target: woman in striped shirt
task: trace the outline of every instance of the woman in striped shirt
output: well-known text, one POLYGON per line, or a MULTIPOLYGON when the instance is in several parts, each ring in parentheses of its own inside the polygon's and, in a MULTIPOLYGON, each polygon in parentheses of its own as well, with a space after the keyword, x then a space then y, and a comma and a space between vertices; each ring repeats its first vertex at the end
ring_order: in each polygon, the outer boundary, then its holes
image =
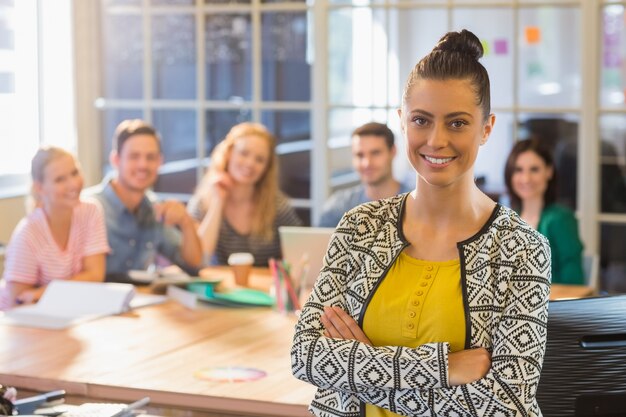
POLYGON ((7 247, 2 286, 0 292, 0 309, 6 309, 18 304, 35 302, 40 298, 49 282, 56 279, 87 281, 100 281, 104 280, 105 264, 105 255, 109 251, 103 214, 100 206, 95 203, 81 200, 80 195, 83 185, 83 177, 77 162, 73 155, 62 149, 55 147, 45 147, 39 149, 33 159, 31 168, 33 208, 19 223, 14 231, 7 247))
POLYGON ((277 228, 283 225, 301 225, 300 221, 285 195, 280 192, 278 185, 277 157, 275 151, 275 138, 262 124, 245 122, 233 127, 222 142, 217 145, 211 156, 211 165, 188 205, 188 210, 198 222, 198 233, 202 243, 204 252, 210 263, 226 265, 229 254, 237 252, 251 252, 254 256, 256 266, 267 266, 267 262, 270 257, 281 257, 277 228))

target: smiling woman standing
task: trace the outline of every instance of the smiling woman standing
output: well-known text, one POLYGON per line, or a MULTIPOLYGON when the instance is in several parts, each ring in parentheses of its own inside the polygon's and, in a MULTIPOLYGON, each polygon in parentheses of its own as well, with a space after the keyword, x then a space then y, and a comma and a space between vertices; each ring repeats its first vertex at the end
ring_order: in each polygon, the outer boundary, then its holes
POLYGON ((56 279, 87 281, 103 281, 105 272, 105 255, 110 250, 107 240, 104 217, 100 206, 95 203, 81 200, 80 195, 83 185, 83 178, 79 167, 73 155, 62 149, 54 147, 46 147, 38 150, 32 161, 32 195, 35 207, 17 226, 12 235, 7 248, 2 292, 0 298, 0 306, 3 310, 16 304, 36 302, 41 296, 49 282, 56 279))
POLYGON ((574 214, 569 208, 556 203, 556 175, 552 154, 536 139, 518 141, 513 147, 510 153, 505 166, 505 181, 511 201, 511 206, 520 213, 521 218, 549 239, 552 258, 552 282, 563 284, 584 284, 584 276, 582 264, 583 246, 578 233, 578 222, 574 214))
POLYGON ((476 187, 473 167, 480 147, 488 141, 496 118, 490 111, 489 75, 478 61, 484 51, 478 38, 468 30, 447 33, 427 56, 417 63, 408 79, 398 113, 410 163, 417 174, 416 188, 410 193, 362 205, 346 213, 332 237, 318 280, 296 326, 292 354, 293 375, 320 388, 309 409, 317 416, 452 416, 541 416, 535 397, 545 348, 550 272, 550 250, 546 239, 520 219, 514 211, 498 205, 476 187))
POLYGON ((268 258, 281 256, 278 227, 283 225, 290 226, 302 224, 286 197, 278 188, 278 163, 275 151, 275 139, 262 124, 245 122, 233 127, 222 142, 217 145, 211 155, 211 165, 189 203, 188 208, 190 213, 198 222, 198 232, 205 255, 214 264, 226 264, 230 254, 238 252, 248 252, 254 254, 255 266, 268 266, 268 258))

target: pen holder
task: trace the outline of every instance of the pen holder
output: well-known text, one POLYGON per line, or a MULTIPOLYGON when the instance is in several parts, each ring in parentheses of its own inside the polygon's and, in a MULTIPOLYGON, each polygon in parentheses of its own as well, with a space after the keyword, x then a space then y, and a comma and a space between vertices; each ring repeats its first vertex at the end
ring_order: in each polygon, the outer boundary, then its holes
POLYGON ((273 284, 270 291, 275 300, 275 309, 282 313, 294 312, 300 309, 300 305, 296 290, 294 286, 293 280, 289 272, 289 267, 284 261, 273 259, 269 259, 269 265, 273 280, 273 284))

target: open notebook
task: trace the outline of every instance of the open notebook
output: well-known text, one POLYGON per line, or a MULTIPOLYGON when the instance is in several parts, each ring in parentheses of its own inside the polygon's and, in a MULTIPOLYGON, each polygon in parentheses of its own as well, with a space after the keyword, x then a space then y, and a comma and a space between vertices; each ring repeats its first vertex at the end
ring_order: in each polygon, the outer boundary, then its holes
POLYGON ((134 286, 130 284, 90 282, 56 280, 49 283, 38 303, 31 305, 18 307, 3 313, 2 322, 6 324, 53 329, 61 329, 77 323, 108 315, 123 313, 129 309, 135 292, 134 286))

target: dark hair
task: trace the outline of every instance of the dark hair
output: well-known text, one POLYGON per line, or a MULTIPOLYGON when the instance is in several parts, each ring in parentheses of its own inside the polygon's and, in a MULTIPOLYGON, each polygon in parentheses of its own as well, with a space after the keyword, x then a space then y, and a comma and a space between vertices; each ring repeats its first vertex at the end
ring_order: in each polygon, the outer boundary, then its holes
POLYGON ((139 119, 129 119, 121 122, 117 127, 113 136, 112 147, 119 155, 125 142, 134 135, 151 135, 156 139, 160 151, 161 147, 160 138, 156 130, 151 125, 144 121, 139 119))
POLYGON ((541 158, 548 167, 552 167, 553 171, 552 177, 548 182, 546 190, 543 197, 544 205, 548 205, 554 203, 557 197, 557 189, 556 185, 557 177, 554 167, 554 160, 550 150, 537 139, 525 139, 517 142, 511 150, 506 162, 504 175, 505 177, 505 182, 511 202, 511 207, 517 210, 521 210, 521 198, 515 194, 512 185, 512 178, 515 171, 515 166, 519 155, 525 152, 531 151, 541 158))
POLYGON ((486 120, 490 113, 490 85, 488 73, 479 60, 483 56, 484 50, 479 38, 470 31, 464 29, 459 32, 449 32, 444 35, 430 53, 421 59, 412 70, 405 85, 402 99, 405 103, 412 88, 417 81, 422 79, 437 80, 446 80, 450 79, 469 80, 474 90, 477 100, 477 104, 482 107, 483 115, 486 120))
POLYGON ((352 132, 352 136, 376 136, 383 137, 388 148, 391 149, 394 145, 394 134, 388 126, 384 124, 376 122, 371 122, 363 125, 357 128, 352 132))

